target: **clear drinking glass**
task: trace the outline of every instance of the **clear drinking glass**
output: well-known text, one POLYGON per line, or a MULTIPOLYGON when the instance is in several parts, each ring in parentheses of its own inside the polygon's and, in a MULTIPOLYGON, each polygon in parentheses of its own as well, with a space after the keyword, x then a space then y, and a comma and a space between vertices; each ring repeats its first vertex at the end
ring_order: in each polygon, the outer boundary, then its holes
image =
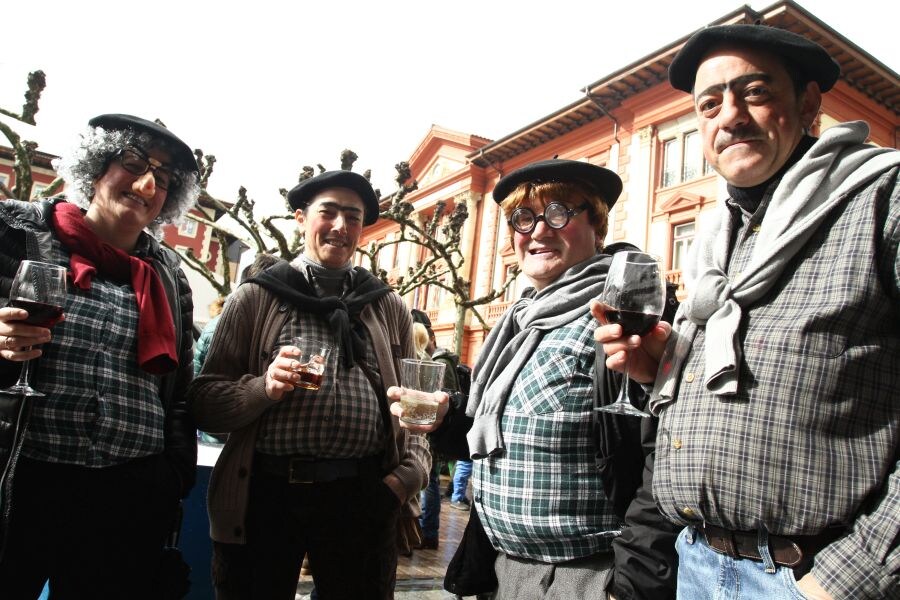
POLYGON ((419 425, 429 425, 436 421, 439 403, 432 398, 432 393, 441 389, 446 364, 442 362, 413 359, 401 359, 401 373, 402 393, 400 402, 403 409, 403 415, 400 419, 406 422, 419 425))
MULTIPOLYGON (((25 260, 21 262, 11 286, 9 306, 23 309, 28 312, 28 318, 22 322, 32 325, 49 328, 61 320, 66 292, 66 268, 54 264, 25 260)), ((0 393, 32 397, 41 397, 45 395, 30 386, 30 360, 23 363, 18 381, 13 385, 4 389, 0 389, 0 393)))
MULTIPOLYGON (((638 335, 643 336, 650 332, 659 321, 665 304, 665 285, 658 261, 655 257, 641 252, 619 252, 614 255, 607 277, 604 290, 599 299, 602 306, 601 322, 605 324, 621 324, 624 336, 638 335)), ((600 411, 643 417, 650 417, 648 413, 640 410, 631 403, 628 392, 628 365, 626 357, 623 382, 618 398, 614 403, 596 408, 600 411)))

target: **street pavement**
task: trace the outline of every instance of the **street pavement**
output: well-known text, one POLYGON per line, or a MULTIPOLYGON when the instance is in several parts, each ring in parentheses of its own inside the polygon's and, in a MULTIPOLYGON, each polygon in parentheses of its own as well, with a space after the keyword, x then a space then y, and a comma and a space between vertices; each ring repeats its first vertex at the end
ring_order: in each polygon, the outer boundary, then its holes
MULTIPOLYGON (((420 580, 399 580, 395 589, 395 600, 455 600, 457 596, 443 590, 442 585, 442 580, 420 580)), ((295 600, 309 600, 309 584, 301 584, 298 588, 298 593, 295 600)))

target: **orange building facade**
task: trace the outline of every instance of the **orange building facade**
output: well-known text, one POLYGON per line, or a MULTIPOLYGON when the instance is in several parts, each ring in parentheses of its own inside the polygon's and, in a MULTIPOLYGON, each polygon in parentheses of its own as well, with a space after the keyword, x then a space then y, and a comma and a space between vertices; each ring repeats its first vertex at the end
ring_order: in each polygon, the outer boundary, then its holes
MULTIPOLYGON (((585 88, 583 98, 494 142, 433 126, 409 160, 412 175, 419 183, 418 190, 406 197, 423 221, 430 217, 438 200, 448 202, 448 213, 456 203, 465 202, 470 214, 463 231, 464 269, 474 298, 504 285, 515 262, 508 227, 490 193, 501 176, 532 162, 554 157, 585 161, 615 170, 623 180, 624 190, 611 214, 607 242, 628 241, 661 258, 670 280, 681 283, 681 264, 696 232, 725 193, 725 182, 704 162, 691 97, 668 86, 666 69, 689 36, 685 37, 585 88)), ((870 142, 882 146, 900 148, 900 76, 797 4, 784 0, 757 13, 746 6, 718 20, 716 24, 761 22, 806 36, 824 46, 841 65, 842 76, 832 91, 823 95, 822 110, 810 134, 817 135, 835 123, 862 119, 871 126, 870 142)), ((419 289, 407 296, 408 305, 428 311, 440 346, 453 347, 456 312, 453 298, 434 289, 419 289)), ((379 260, 379 267, 399 272, 421 260, 417 247, 400 245, 379 260)), ((487 331, 471 317, 464 326, 462 361, 473 364, 487 331)), ((491 326, 528 283, 520 279, 505 296, 480 310, 491 326)), ((386 219, 364 230, 361 246, 396 236, 397 226, 386 219)))

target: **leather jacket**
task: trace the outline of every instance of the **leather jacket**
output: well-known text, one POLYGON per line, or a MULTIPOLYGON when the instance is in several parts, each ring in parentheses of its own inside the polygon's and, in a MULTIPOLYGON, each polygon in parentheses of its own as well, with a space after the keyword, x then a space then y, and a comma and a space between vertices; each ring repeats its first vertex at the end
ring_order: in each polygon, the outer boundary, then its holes
MULTIPOLYGON (((159 392, 165 412, 164 439, 166 462, 177 477, 180 496, 185 498, 195 482, 197 450, 196 428, 188 411, 184 394, 192 378, 192 319, 193 307, 191 291, 186 277, 179 267, 180 258, 151 238, 149 255, 151 263, 163 282, 174 320, 179 360, 177 369, 161 377, 159 392)), ((54 235, 49 225, 52 210, 62 197, 38 202, 0 201, 0 305, 6 305, 12 280, 20 262, 25 259, 40 260, 47 255, 54 235)), ((30 404, 19 397, 0 394, 0 541, 8 520, 15 467, 29 421, 30 404)), ((0 384, 4 387, 15 382, 22 364, 0 359, 0 384)), ((40 368, 39 359, 35 368, 40 368)))

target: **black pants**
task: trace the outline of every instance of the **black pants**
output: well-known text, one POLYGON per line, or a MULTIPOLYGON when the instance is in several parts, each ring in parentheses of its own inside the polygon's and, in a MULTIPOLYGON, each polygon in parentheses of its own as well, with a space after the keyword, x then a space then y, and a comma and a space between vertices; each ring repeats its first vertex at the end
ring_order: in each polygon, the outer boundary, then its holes
POLYGON ((46 580, 50 580, 52 600, 111 600, 157 598, 154 586, 165 539, 173 521, 177 503, 177 494, 174 474, 160 455, 133 460, 122 465, 99 469, 49 463, 20 458, 13 481, 10 519, 5 549, 0 564, 0 596, 5 600, 33 600, 39 596, 46 580))
POLYGON ((397 566, 396 529, 400 506, 398 499, 377 473, 325 483, 289 484, 285 478, 255 472, 251 479, 247 523, 247 545, 214 543, 213 576, 218 600, 293 600, 296 594, 302 560, 307 553, 320 600, 359 600, 392 598, 397 566))

